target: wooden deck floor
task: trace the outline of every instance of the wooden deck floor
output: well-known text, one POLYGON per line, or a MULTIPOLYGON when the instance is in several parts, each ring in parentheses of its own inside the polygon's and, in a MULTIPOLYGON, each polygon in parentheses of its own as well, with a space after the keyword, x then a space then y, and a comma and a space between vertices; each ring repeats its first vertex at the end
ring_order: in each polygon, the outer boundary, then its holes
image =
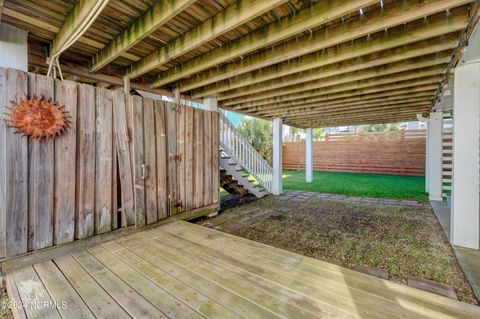
POLYGON ((21 269, 7 275, 8 290, 13 303, 23 302, 25 308, 17 311, 17 315, 30 318, 163 318, 367 318, 480 318, 480 308, 426 292, 377 278, 327 263, 185 222, 176 222, 151 230, 137 233, 132 235, 43 263, 21 269), (49 306, 55 301, 56 307, 49 306))

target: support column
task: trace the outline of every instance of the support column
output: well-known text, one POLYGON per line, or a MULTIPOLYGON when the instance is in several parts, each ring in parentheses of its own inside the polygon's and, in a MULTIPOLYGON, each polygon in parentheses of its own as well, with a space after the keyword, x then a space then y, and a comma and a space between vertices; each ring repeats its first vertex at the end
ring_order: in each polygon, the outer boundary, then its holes
POLYGON ((282 185, 282 125, 282 118, 275 118, 273 121, 273 172, 272 193, 275 195, 279 195, 283 192, 282 185))
POLYGON ((310 184, 313 180, 313 143, 312 128, 307 128, 306 131, 306 182, 310 184))
POLYGON ((432 112, 430 114, 428 134, 428 183, 429 200, 442 201, 442 139, 443 117, 443 112, 432 112))
POLYGON ((430 175, 429 168, 429 157, 430 153, 429 148, 430 140, 430 136, 429 131, 430 133, 429 124, 427 120, 426 125, 426 139, 425 166, 425 192, 428 193, 429 191, 429 173, 430 175))
POLYGON ((218 108, 217 97, 214 95, 210 96, 207 96, 203 98, 203 104, 208 111, 213 111, 218 112, 218 108))
POLYGON ((469 248, 480 249, 480 200, 479 196, 480 188, 479 184, 480 178, 480 157, 479 153, 480 145, 479 141, 480 137, 480 62, 472 62, 458 66, 455 72, 454 85, 453 136, 453 155, 452 188, 451 233, 452 244, 469 248))
POLYGON ((9 68, 13 68, 24 71, 28 71, 28 54, 27 35, 27 31, 2 23, 0 23, 0 67, 9 68))

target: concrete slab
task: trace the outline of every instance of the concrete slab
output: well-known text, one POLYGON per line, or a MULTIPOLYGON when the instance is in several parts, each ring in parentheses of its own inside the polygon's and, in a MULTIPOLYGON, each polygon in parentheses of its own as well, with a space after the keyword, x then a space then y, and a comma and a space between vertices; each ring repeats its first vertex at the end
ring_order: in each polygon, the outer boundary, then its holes
POLYGON ((460 247, 454 247, 454 251, 457 258, 471 286, 477 299, 480 300, 480 250, 471 249, 460 247))
POLYGON ((430 203, 447 237, 450 242, 450 210, 448 207, 446 202, 438 201, 430 201, 430 203))

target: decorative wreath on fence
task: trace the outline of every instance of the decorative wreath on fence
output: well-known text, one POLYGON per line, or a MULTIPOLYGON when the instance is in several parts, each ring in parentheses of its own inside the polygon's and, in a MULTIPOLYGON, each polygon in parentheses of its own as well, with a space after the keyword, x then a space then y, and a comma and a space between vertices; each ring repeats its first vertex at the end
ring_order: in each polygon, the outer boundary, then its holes
POLYGON ((25 97, 16 101, 11 101, 11 106, 7 107, 8 113, 5 113, 8 124, 16 129, 15 133, 19 133, 23 136, 29 137, 29 140, 36 139, 49 139, 60 135, 69 127, 68 113, 64 110, 64 106, 60 106, 49 99, 48 100, 43 97, 35 97, 29 98, 25 97))

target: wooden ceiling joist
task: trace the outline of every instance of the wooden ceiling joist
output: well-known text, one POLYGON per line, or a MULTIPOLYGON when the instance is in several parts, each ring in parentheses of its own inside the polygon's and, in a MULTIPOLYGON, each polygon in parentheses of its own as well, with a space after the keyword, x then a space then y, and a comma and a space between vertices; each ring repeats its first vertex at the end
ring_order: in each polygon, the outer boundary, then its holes
MULTIPOLYGON (((294 40, 286 42, 272 49, 264 50, 246 57, 237 62, 222 66, 217 70, 210 70, 190 78, 179 84, 183 93, 195 87, 202 86, 289 60, 312 53, 321 51, 325 49, 379 32, 384 32, 390 28, 401 25, 407 22, 420 19, 412 27, 406 26, 404 31, 392 32, 392 39, 387 31, 383 40, 373 41, 372 45, 364 38, 360 45, 364 47, 357 56, 349 54, 342 58, 347 59, 369 53, 402 45, 404 40, 410 43, 459 30, 466 26, 468 22, 467 9, 450 10, 451 14, 443 13, 446 9, 458 6, 468 1, 449 0, 421 1, 410 0, 396 2, 390 7, 370 12, 360 19, 355 19, 326 29, 322 29, 294 40), (440 14, 427 19, 423 18, 436 13, 440 14)), ((167 84, 181 78, 186 77, 198 71, 198 64, 204 60, 208 60, 208 54, 171 70, 160 73, 157 81, 154 81, 154 86, 167 84)))
POLYGON ((262 117, 275 116, 290 116, 302 114, 308 114, 313 113, 318 110, 333 110, 338 108, 357 107, 364 107, 378 105, 378 104, 391 105, 405 102, 417 102, 420 100, 431 100, 434 95, 434 91, 428 91, 424 93, 422 92, 416 94, 408 95, 402 95, 395 98, 390 97, 386 98, 368 100, 364 100, 352 102, 336 103, 318 103, 307 105, 303 105, 297 108, 292 107, 288 108, 267 110, 256 112, 251 112, 254 114, 262 117))
POLYGON ((0 0, 0 23, 1 21, 3 10, 4 4, 4 0, 0 0))
POLYGON ((324 109, 323 108, 305 112, 294 114, 290 114, 274 115, 279 116, 287 120, 296 119, 300 119, 314 117, 320 117, 332 115, 337 115, 341 116, 347 114, 354 113, 358 113, 359 109, 363 113, 372 110, 384 110, 401 107, 416 106, 418 105, 427 106, 431 103, 431 99, 427 98, 417 98, 413 99, 406 99, 403 101, 396 101, 387 103, 383 102, 368 104, 358 106, 350 106, 348 105, 324 109))
POLYGON ((189 6, 195 2, 195 0, 179 0, 175 1, 167 0, 161 0, 136 20, 120 34, 98 52, 93 58, 91 64, 91 71, 95 72, 102 68, 141 41, 161 26, 168 22, 189 6))
POLYGON ((277 103, 288 102, 296 100, 301 100, 307 98, 319 96, 327 96, 330 98, 339 98, 362 95, 400 89, 426 86, 430 87, 432 84, 437 86, 442 76, 438 75, 424 78, 420 78, 413 80, 409 80, 402 82, 389 84, 389 85, 375 83, 377 84, 374 86, 367 86, 360 89, 359 84, 352 85, 350 84, 332 88, 327 90, 325 89, 319 90, 315 92, 300 94, 292 96, 288 96, 273 98, 265 100, 244 103, 233 106, 231 109, 235 111, 238 110, 247 109, 258 106, 264 106, 273 105, 277 103))
MULTIPOLYGON (((253 103, 258 101, 259 105, 271 104, 267 102, 273 99, 284 102, 312 96, 343 92, 344 91, 349 91, 372 87, 383 86, 385 90, 389 88, 389 84, 428 77, 433 77, 438 78, 444 71, 445 64, 417 70, 414 72, 407 71, 390 75, 371 78, 364 80, 348 82, 343 84, 336 84, 328 83, 324 86, 320 85, 312 85, 310 90, 306 84, 305 90, 299 91, 294 93, 288 92, 288 94, 282 95, 271 96, 261 99, 253 99, 247 102, 253 103)), ((228 104, 222 104, 219 106, 230 106, 239 105, 241 101, 235 102, 230 102, 229 100, 228 104)))
MULTIPOLYGON (((301 92, 303 91, 367 79, 380 76, 389 75, 405 71, 415 71, 417 69, 448 63, 451 58, 451 50, 445 50, 445 51, 408 59, 398 62, 386 64, 381 62, 389 62, 389 57, 388 52, 385 59, 372 57, 368 62, 344 66, 338 65, 313 70, 310 72, 304 72, 297 75, 281 78, 277 81, 271 81, 264 85, 260 84, 248 87, 244 90, 239 89, 232 92, 228 92, 218 95, 218 101, 228 100, 234 103, 238 101, 251 101, 254 99, 260 99, 301 92), (380 64, 376 67, 377 62, 380 64)), ((395 61, 394 54, 390 60, 395 61)), ((454 46, 447 45, 450 49, 454 46)), ((444 47, 442 45, 437 48, 444 47)))
POLYGON ((366 103, 371 100, 379 99, 386 100, 390 100, 401 99, 406 97, 427 94, 432 94, 432 97, 438 88, 438 84, 432 84, 427 86, 411 87, 395 90, 391 90, 378 93, 355 95, 345 97, 337 98, 335 94, 331 95, 314 96, 314 97, 281 103, 253 107, 243 110, 246 112, 254 114, 261 114, 264 112, 271 112, 277 110, 281 111, 287 109, 295 110, 304 106, 329 104, 330 105, 353 102, 366 103))
POLYGON ((80 0, 75 5, 72 11, 68 16, 53 40, 50 50, 50 55, 51 57, 55 56, 78 40, 88 27, 96 18, 105 7, 109 0, 80 0))
POLYGON ((127 68, 126 73, 130 78, 135 78, 156 68, 210 41, 263 14, 287 1, 288 0, 255 1, 257 0, 241 0, 229 6, 224 10, 203 22, 180 37, 174 40, 127 68))
MULTIPOLYGON (((354 44, 347 43, 340 47, 332 47, 313 54, 290 60, 277 65, 236 76, 192 91, 192 97, 200 97, 215 94, 222 97, 222 92, 238 89, 249 90, 246 88, 257 84, 272 81, 289 76, 297 75, 301 73, 328 66, 328 67, 348 61, 356 61, 367 60, 369 56, 376 56, 373 62, 377 65, 398 61, 412 57, 441 51, 458 45, 458 37, 456 31, 460 30, 466 26, 466 17, 457 17, 459 24, 453 24, 442 23, 433 28, 426 28, 427 24, 421 28, 423 34, 436 35, 425 40, 411 43, 407 39, 418 39, 420 35, 409 32, 399 32, 398 36, 394 37, 395 41, 390 37, 380 37, 376 40, 359 41, 354 44), (444 32, 454 30, 447 36, 443 36, 444 32), (398 46, 392 47, 395 43, 398 46)), ((184 81, 189 84, 183 87, 182 92, 202 86, 203 74, 198 82, 190 80, 184 81)), ((212 72, 219 73, 222 68, 212 72)), ((350 63, 361 67, 357 63, 350 63)))
POLYGON ((245 36, 233 41, 227 45, 215 49, 209 52, 191 60, 173 69, 160 73, 157 78, 151 83, 152 87, 159 87, 173 82, 190 75, 229 61, 230 60, 285 40, 300 34, 311 29, 340 18, 341 17, 355 11, 378 2, 377 0, 331 0, 318 2, 310 8, 307 8, 295 13, 294 15, 283 18, 262 28, 253 31, 245 36))

